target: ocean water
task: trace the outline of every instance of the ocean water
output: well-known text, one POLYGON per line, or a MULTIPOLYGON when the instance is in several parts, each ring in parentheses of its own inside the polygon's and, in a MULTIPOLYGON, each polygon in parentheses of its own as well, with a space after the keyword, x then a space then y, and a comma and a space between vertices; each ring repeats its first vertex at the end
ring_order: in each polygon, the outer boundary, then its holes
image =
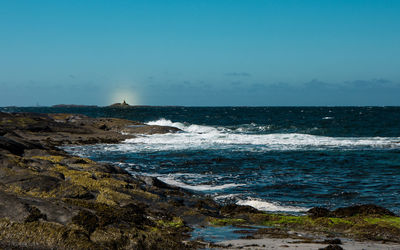
POLYGON ((153 125, 164 125, 178 127, 183 132, 173 134, 151 135, 141 135, 118 144, 107 144, 66 147, 67 151, 99 161, 110 162, 122 167, 134 175, 146 175, 155 176, 168 183, 211 196, 218 201, 248 205, 267 211, 302 213, 315 206, 323 206, 331 209, 356 204, 375 203, 400 214, 400 107, 134 107, 125 109, 111 108, 38 108, 3 108, 2 111, 17 112, 80 113, 95 117, 116 117, 140 121, 153 125))

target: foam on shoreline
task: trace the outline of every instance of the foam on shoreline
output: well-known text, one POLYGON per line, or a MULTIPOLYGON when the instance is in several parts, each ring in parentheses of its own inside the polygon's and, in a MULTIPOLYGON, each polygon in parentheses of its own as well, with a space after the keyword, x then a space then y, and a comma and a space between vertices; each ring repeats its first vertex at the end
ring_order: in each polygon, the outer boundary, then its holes
POLYGON ((289 206, 279 205, 278 203, 268 202, 264 200, 248 197, 247 199, 243 200, 239 199, 237 202, 238 205, 245 205, 250 206, 262 211, 273 212, 305 212, 309 210, 308 208, 301 207, 289 206))
POLYGON ((157 178, 166 183, 172 185, 191 190, 196 191, 214 191, 219 190, 232 188, 240 186, 244 186, 246 184, 239 184, 231 183, 219 185, 206 185, 202 184, 198 185, 192 185, 186 184, 175 179, 171 177, 157 177, 157 178))

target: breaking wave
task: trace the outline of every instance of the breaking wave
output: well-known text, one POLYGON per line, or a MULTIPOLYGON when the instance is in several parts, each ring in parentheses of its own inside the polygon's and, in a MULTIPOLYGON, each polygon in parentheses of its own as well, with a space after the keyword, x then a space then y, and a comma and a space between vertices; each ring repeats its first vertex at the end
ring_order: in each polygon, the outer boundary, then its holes
POLYGON ((339 148, 345 150, 358 149, 362 148, 366 149, 371 148, 400 148, 400 137, 335 137, 321 136, 298 133, 282 133, 258 134, 242 132, 241 128, 233 129, 218 127, 174 122, 164 119, 148 122, 149 125, 170 126, 177 127, 183 131, 179 133, 174 133, 150 135, 142 135, 135 138, 126 140, 124 143, 119 145, 117 150, 126 151, 137 150, 141 151, 146 150, 156 151, 177 150, 184 150, 193 149, 197 150, 206 149, 226 149, 239 150, 262 151, 280 150, 284 151, 291 150, 322 150, 339 148))
POLYGON ((158 177, 158 179, 168 184, 180 187, 191 190, 198 191, 213 191, 225 189, 232 188, 240 186, 244 186, 246 184, 237 184, 233 183, 218 185, 206 185, 202 184, 196 185, 189 185, 179 181, 174 178, 168 177, 158 177))
POLYGON ((237 203, 239 205, 246 205, 251 206, 257 209, 262 211, 277 212, 305 212, 310 209, 307 208, 291 206, 286 206, 280 205, 277 203, 264 201, 264 200, 252 198, 249 197, 248 199, 242 200, 239 199, 237 203))

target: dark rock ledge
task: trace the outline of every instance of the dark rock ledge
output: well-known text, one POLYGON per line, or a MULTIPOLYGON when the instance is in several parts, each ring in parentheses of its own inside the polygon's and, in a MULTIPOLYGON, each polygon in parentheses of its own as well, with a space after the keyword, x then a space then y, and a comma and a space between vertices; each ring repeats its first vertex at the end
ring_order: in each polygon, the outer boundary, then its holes
POLYGON ((90 118, 82 115, 62 114, 0 113, 0 248, 11 249, 184 249, 204 247, 201 242, 189 241, 191 226, 211 226, 253 224, 270 226, 259 230, 252 237, 290 237, 289 232, 293 230, 309 231, 330 237, 339 235, 361 239, 395 241, 400 243, 400 219, 386 209, 371 205, 360 206, 331 211, 321 208, 310 209, 310 215, 296 216, 281 214, 270 214, 261 212, 251 207, 234 205, 221 206, 209 198, 166 184, 155 178, 147 177, 134 177, 120 168, 110 165, 95 162, 89 159, 69 155, 56 146, 70 144, 115 143, 133 137, 135 133, 164 133, 179 132, 179 128, 150 126, 138 122, 109 118, 90 118))

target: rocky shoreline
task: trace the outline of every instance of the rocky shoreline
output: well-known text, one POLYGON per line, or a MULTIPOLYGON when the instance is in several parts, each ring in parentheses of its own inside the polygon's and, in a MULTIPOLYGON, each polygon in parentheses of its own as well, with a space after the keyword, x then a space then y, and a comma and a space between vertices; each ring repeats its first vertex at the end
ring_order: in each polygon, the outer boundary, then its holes
POLYGON ((320 244, 321 248, 329 245, 339 247, 341 241, 328 241, 337 238, 348 238, 364 241, 374 241, 400 243, 400 218, 386 209, 373 205, 353 206, 332 211, 322 208, 312 208, 307 215, 297 216, 282 214, 264 213, 251 207, 232 204, 221 205, 209 198, 177 187, 171 186, 151 177, 133 176, 118 167, 67 154, 59 146, 68 145, 106 143, 117 143, 140 134, 171 133, 180 131, 176 127, 152 126, 137 122, 112 118, 91 118, 83 115, 67 114, 0 113, 0 248, 11 249, 172 249, 215 248, 238 248, 243 246, 224 244, 209 244, 199 240, 191 240, 190 235, 193 227, 222 226, 232 225, 247 235, 247 240, 269 238, 296 239, 301 242, 320 244), (246 230, 256 225, 262 226, 251 231, 246 230))

